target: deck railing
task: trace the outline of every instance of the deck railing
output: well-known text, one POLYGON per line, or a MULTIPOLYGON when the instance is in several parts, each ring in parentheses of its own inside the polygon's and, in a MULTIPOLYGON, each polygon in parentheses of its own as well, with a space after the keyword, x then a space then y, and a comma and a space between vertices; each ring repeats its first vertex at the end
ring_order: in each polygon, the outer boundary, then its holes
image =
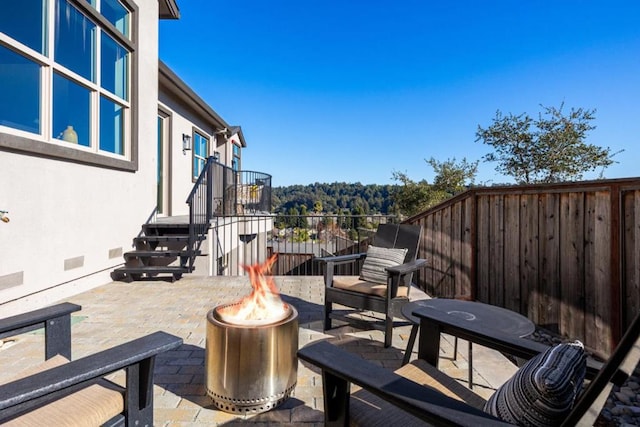
POLYGON ((271 175, 253 171, 237 171, 218 162, 214 156, 208 158, 186 201, 189 208, 189 246, 191 253, 188 265, 191 272, 201 243, 205 239, 209 229, 211 221, 214 217, 228 217, 242 216, 258 212, 268 213, 271 209, 271 175))
MULTIPOLYGON (((272 274, 279 276, 296 275, 323 275, 322 267, 315 261, 316 257, 364 252, 367 247, 369 239, 375 232, 378 224, 398 222, 396 217, 383 215, 343 215, 325 214, 297 215, 259 214, 216 218, 212 223, 212 235, 215 241, 211 247, 215 275, 243 275, 242 266, 264 261, 269 256, 277 252, 278 258, 272 269, 272 274)), ((349 264, 342 267, 340 274, 359 274, 360 265, 349 264)))

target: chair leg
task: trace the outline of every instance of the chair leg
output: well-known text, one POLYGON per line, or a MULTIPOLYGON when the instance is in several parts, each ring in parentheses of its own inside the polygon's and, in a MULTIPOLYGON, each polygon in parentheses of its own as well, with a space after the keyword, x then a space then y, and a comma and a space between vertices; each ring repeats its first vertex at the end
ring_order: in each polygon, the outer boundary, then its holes
POLYGON ((386 315, 385 326, 385 330, 384 347, 387 348, 391 346, 392 339, 393 333, 393 316, 388 313, 386 315))
POLYGON ((325 301, 324 316, 324 329, 325 331, 331 329, 331 321, 330 314, 332 310, 332 303, 330 302, 325 301))

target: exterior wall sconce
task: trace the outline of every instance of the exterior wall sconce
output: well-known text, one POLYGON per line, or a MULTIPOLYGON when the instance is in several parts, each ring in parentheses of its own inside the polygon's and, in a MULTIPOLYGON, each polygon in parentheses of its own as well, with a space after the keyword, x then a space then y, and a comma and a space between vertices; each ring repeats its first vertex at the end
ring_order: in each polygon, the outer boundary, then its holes
POLYGON ((216 151, 214 151, 213 155, 214 161, 219 162, 220 158, 220 152, 216 151))
POLYGON ((183 154, 187 154, 186 153, 187 150, 191 150, 192 146, 191 145, 191 135, 185 134, 182 135, 183 149, 183 154))

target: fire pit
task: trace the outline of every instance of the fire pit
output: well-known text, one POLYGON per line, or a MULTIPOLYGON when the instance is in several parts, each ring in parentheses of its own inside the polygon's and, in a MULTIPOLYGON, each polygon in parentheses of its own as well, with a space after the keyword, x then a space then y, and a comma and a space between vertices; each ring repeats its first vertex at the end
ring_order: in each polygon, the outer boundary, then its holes
POLYGON ((218 409, 231 413, 260 413, 275 408, 287 399, 295 387, 297 379, 298 313, 294 307, 282 302, 270 277, 264 276, 263 272, 271 267, 276 258, 272 257, 263 265, 245 267, 250 274, 253 293, 239 302, 220 305, 209 311, 207 315, 206 351, 205 370, 207 392, 218 409))

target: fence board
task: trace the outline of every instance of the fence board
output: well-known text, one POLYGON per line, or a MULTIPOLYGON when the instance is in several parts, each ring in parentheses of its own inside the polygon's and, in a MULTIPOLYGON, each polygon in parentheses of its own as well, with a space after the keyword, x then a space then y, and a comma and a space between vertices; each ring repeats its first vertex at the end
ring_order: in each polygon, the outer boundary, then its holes
POLYGON ((468 295, 474 297, 476 292, 475 287, 476 280, 475 277, 475 213, 475 197, 470 197, 464 200, 462 217, 464 222, 460 225, 463 230, 461 265, 462 273, 459 279, 460 285, 460 295, 468 295))
POLYGON ((504 286, 505 308, 521 313, 526 313, 526 308, 522 304, 519 274, 520 276, 520 222, 519 218, 520 212, 520 195, 506 195, 504 203, 505 214, 504 217, 504 286))
POLYGON ((538 317, 538 303, 539 299, 538 290, 538 248, 539 244, 538 233, 538 195, 525 194, 521 198, 520 209, 521 233, 522 238, 520 248, 520 260, 521 288, 523 303, 527 310, 527 316, 535 322, 538 317))
POLYGON ((490 243, 491 239, 489 222, 490 218, 489 196, 480 196, 477 201, 477 221, 476 260, 477 274, 476 299, 487 304, 490 300, 490 270, 489 266, 490 262, 490 243))
POLYGON ((559 235, 558 212, 559 194, 545 194, 541 196, 540 227, 540 254, 539 299, 539 324, 547 329, 557 333, 559 329, 559 314, 560 310, 559 299, 559 290, 560 284, 558 262, 559 264, 559 235))
POLYGON ((504 264, 504 195, 491 195, 489 204, 490 212, 489 235, 489 283, 489 302, 494 305, 504 307, 504 272, 503 268, 504 264))
POLYGON ((571 337, 581 337, 585 335, 584 324, 584 303, 585 299, 584 288, 584 229, 585 225, 584 204, 584 193, 569 193, 562 198, 560 206, 560 279, 562 293, 560 303, 561 308, 560 321, 560 329, 564 335, 571 337))
POLYGON ((452 241, 451 207, 448 207, 442 210, 442 227, 441 240, 442 262, 441 266, 443 275, 442 280, 442 284, 441 286, 445 294, 451 297, 455 297, 455 288, 453 278, 453 269, 454 271, 453 262, 451 239, 452 241))
POLYGON ((450 262, 452 267, 451 270, 452 277, 450 279, 452 283, 453 291, 454 295, 457 296, 463 295, 460 283, 460 281, 455 279, 462 276, 461 267, 463 236, 463 232, 462 228, 463 224, 462 215, 462 203, 457 203, 451 206, 451 257, 450 262))
POLYGON ((624 253, 624 267, 623 278, 625 303, 623 307, 625 311, 624 321, 624 325, 629 325, 633 318, 640 310, 640 261, 640 222, 640 190, 626 192, 623 198, 624 222, 624 233, 623 237, 624 253))
POLYGON ((611 268, 610 261, 611 247, 610 242, 611 236, 610 232, 611 212, 610 193, 599 191, 596 195, 595 240, 595 248, 596 252, 594 261, 594 275, 597 297, 595 308, 596 308, 596 339, 595 348, 611 348, 612 342, 611 321, 612 323, 612 297, 611 268))

